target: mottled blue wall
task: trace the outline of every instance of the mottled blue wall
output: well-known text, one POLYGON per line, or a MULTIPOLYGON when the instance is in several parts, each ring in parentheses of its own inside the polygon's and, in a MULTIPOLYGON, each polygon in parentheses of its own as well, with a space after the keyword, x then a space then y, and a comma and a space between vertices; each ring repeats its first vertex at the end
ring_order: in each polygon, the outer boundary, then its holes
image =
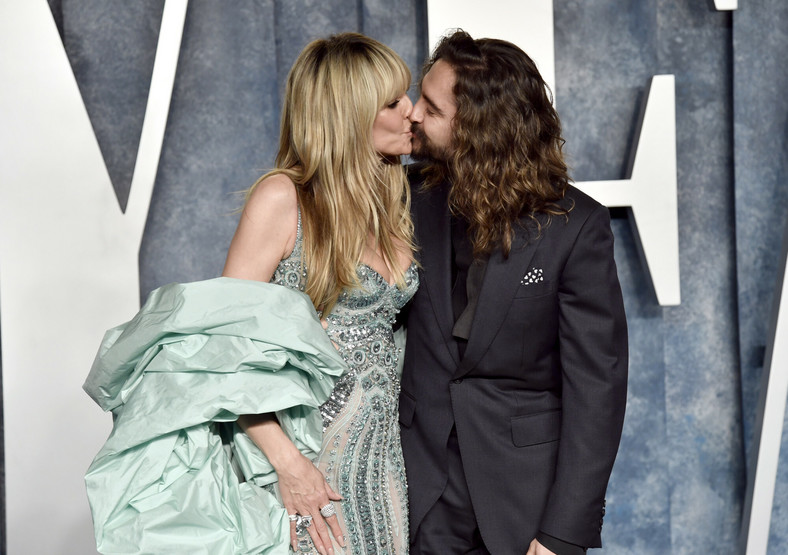
MULTIPOLYGON (((555 0, 556 101, 563 120, 573 175, 579 181, 623 178, 648 80, 655 73, 676 75, 677 141, 682 305, 660 308, 639 259, 627 217, 615 217, 616 253, 629 321, 631 362, 629 404, 621 450, 610 485, 602 554, 736 553, 746 475, 746 450, 750 443, 780 243, 788 212, 788 147, 788 5, 782 0, 741 0, 738 12, 717 12, 710 0, 555 0)), ((140 256, 142 296, 166 282, 203 279, 219 275, 236 222, 240 198, 232 193, 247 188, 273 161, 277 139, 281 89, 291 62, 309 39, 344 30, 358 30, 378 38, 402 54, 416 76, 426 54, 425 1, 349 0, 249 0, 223 4, 202 0, 190 1, 162 156, 140 256)), ((162 11, 163 1, 49 0, 122 206, 126 204, 162 11)), ((778 479, 769 553, 788 553, 788 450, 784 448, 778 479)))
MULTIPOLYGON (((784 0, 750 0, 742 2, 734 17, 734 32, 733 36, 735 184, 739 341, 741 356, 745 434, 749 465, 752 473, 752 435, 758 398, 761 391, 764 349, 768 336, 776 290, 775 276, 783 241, 788 239, 788 117, 788 6, 784 0)), ((788 419, 784 425, 768 552, 776 554, 788 553, 788 419)), ((772 372, 787 372, 787 368, 772 368, 772 372)))
POLYGON ((50 0, 49 2, 92 122, 104 158, 121 206, 125 208, 129 192, 145 109, 164 2, 147 0, 130 3, 108 2, 100 0, 50 0))
POLYGON ((167 282, 211 278, 221 273, 226 251, 238 220, 235 212, 243 198, 231 193, 247 189, 273 162, 278 144, 280 98, 287 72, 302 48, 312 39, 343 31, 362 31, 395 48, 416 73, 426 52, 416 37, 423 28, 422 2, 354 1, 340 0, 236 2, 233 10, 217 2, 193 0, 189 6, 164 147, 140 255, 142 294, 167 282))
POLYGON ((625 296, 630 336, 630 389, 623 441, 608 493, 609 511, 602 537, 606 553, 733 553, 736 545, 745 479, 742 452, 736 294, 732 112, 731 13, 714 11, 707 2, 621 1, 555 2, 557 104, 565 126, 567 147, 576 180, 624 179, 636 121, 650 75, 666 73, 675 74, 680 253, 682 305, 662 309, 648 288, 627 221, 614 220, 617 243, 616 255, 625 296))

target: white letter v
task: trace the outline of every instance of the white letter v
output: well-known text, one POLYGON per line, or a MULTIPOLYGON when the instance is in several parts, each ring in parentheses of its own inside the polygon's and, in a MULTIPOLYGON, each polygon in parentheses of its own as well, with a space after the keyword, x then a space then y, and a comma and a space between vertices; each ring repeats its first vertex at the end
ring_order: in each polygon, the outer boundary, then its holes
POLYGON ((168 0, 165 6, 144 122, 126 213, 121 212, 93 130, 46 0, 0 0, 0 209, 0 301, 2 332, 7 530, 8 552, 55 553, 67 548, 70 552, 87 553, 95 550, 83 482, 84 471, 105 438, 110 421, 101 415, 81 388, 104 330, 131 317, 139 305, 138 254, 154 183, 171 96, 187 4, 186 0, 168 0))

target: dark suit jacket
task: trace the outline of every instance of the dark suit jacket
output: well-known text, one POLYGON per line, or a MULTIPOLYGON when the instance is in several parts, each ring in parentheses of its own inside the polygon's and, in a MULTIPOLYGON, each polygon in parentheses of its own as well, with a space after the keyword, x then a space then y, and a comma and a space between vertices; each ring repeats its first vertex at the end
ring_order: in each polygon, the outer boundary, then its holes
POLYGON ((626 322, 613 254, 613 241, 607 209, 572 186, 561 204, 572 208, 567 218, 555 215, 538 237, 534 227, 518 228, 508 260, 499 251, 491 254, 482 285, 465 355, 461 360, 452 331, 450 222, 445 187, 424 192, 414 182, 413 215, 420 260, 420 288, 409 309, 400 412, 403 450, 406 464, 412 535, 446 483, 446 446, 451 427, 455 426, 469 490, 482 538, 492 554, 524 553, 538 531, 580 546, 599 547, 605 492, 620 440, 625 407, 628 360, 626 322))

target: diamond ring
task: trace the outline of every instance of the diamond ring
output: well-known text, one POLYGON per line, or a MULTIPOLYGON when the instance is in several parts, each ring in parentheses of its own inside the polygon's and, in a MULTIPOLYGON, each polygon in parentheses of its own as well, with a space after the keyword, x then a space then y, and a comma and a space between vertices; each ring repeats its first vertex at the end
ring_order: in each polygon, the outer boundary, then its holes
POLYGON ((320 513, 324 518, 328 518, 335 515, 336 511, 333 503, 330 502, 324 506, 320 508, 320 513))

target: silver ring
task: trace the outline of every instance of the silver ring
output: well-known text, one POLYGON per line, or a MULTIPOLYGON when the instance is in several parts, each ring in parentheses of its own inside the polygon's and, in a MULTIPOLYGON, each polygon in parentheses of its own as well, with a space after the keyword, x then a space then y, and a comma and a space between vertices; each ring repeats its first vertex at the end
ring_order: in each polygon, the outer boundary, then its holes
POLYGON ((335 515, 336 511, 333 503, 330 502, 324 506, 320 508, 320 513, 324 518, 328 518, 335 515))
POLYGON ((288 517, 289 521, 293 522, 297 521, 299 515, 296 513, 292 513, 294 514, 288 514, 288 517))
POLYGON ((312 515, 304 515, 296 514, 295 529, 296 535, 300 537, 306 535, 308 531, 307 529, 311 526, 312 522, 312 515))
POLYGON ((296 524, 296 533, 300 535, 300 534, 304 532, 311 526, 313 517, 310 515, 297 515, 296 524))

